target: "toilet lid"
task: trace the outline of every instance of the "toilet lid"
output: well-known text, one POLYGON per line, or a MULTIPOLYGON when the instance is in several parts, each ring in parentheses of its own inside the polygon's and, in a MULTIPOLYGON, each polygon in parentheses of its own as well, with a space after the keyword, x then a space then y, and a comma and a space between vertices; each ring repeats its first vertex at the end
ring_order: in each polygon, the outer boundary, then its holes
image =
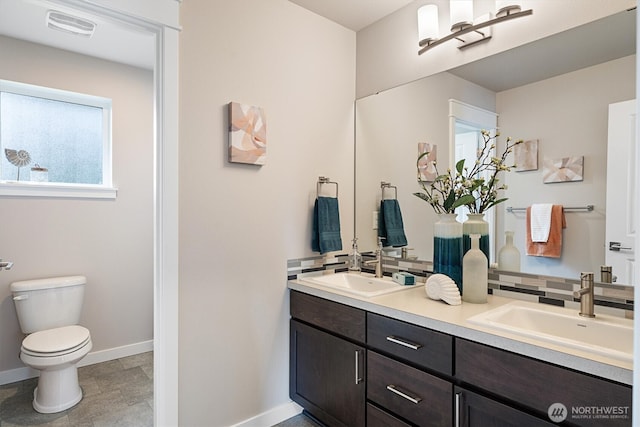
POLYGON ((36 332, 31 334, 24 339, 22 345, 22 350, 32 354, 36 353, 45 356, 52 356, 67 353, 85 345, 90 339, 90 334, 88 329, 78 325, 72 325, 36 332))

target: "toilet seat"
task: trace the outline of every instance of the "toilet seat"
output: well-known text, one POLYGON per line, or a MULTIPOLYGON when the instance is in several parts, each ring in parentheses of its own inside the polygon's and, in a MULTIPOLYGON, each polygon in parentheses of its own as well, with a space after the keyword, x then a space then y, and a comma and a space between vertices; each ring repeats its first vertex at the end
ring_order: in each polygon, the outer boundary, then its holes
POLYGON ((61 356, 75 352, 90 343, 91 339, 89 330, 79 325, 71 325, 58 328, 50 329, 36 332, 29 335, 23 340, 21 350, 23 354, 36 357, 54 357, 61 356))

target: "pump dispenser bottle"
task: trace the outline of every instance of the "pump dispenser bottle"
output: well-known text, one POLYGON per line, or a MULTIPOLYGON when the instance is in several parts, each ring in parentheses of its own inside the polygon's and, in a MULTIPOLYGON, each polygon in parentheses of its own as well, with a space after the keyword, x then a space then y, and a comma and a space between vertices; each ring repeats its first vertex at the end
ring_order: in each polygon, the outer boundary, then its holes
POLYGON ((352 251, 349 257, 349 265, 348 270, 351 272, 361 272, 361 255, 358 250, 357 242, 357 238, 352 239, 352 251))

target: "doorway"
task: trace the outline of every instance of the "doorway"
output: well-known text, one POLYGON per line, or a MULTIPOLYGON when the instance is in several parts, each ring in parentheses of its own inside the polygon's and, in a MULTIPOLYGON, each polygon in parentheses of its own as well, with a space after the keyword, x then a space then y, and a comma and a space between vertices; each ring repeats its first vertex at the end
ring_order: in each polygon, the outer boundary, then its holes
MULTIPOLYGON (((178 199, 177 194, 178 168, 177 164, 178 80, 178 3, 172 0, 158 1, 141 6, 140 2, 99 0, 90 2, 79 0, 36 0, 29 3, 41 3, 48 7, 62 6, 79 11, 86 15, 93 15, 98 19, 121 23, 153 38, 153 47, 155 58, 153 71, 154 101, 153 217, 153 316, 154 364, 156 372, 154 376, 154 416, 156 425, 178 425, 177 411, 178 367, 177 362, 178 332, 178 294, 177 290, 178 242, 178 199)), ((2 1, 20 2, 24 0, 2 0, 2 1)))

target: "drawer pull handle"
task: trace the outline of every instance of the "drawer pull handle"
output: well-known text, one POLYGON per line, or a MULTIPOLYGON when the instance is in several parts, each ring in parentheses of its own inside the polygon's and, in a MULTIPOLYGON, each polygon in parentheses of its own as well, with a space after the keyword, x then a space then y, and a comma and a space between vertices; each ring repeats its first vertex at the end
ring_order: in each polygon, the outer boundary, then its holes
POLYGON ((424 346, 420 345, 422 344, 415 343, 393 336, 387 336, 386 339, 391 342, 407 347, 414 350, 417 350, 424 346))
POLYGON ((390 391, 396 394, 401 397, 410 401, 415 404, 417 404, 423 400, 421 399, 423 398, 410 396, 406 391, 401 391, 397 386, 393 385, 387 385, 386 388, 390 391))
POLYGON ((456 427, 460 427, 462 425, 460 424, 461 418, 461 403, 462 393, 456 393, 455 396, 455 422, 454 426, 456 427))
POLYGON ((362 377, 360 376, 359 359, 360 359, 359 355, 360 351, 359 350, 355 350, 355 384, 357 385, 362 381, 362 377))

